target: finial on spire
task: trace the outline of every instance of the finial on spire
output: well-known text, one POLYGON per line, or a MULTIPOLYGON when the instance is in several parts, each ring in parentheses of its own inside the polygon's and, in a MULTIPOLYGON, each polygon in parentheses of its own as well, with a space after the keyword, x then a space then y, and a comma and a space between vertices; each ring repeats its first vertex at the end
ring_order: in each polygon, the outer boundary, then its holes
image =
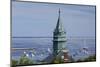
POLYGON ((59 17, 60 15, 60 7, 59 9, 59 17))
POLYGON ((58 12, 58 14, 59 12, 58 17, 57 23, 55 31, 59 32, 60 30, 60 32, 64 31, 62 21, 61 23, 60 12, 60 7, 58 12))

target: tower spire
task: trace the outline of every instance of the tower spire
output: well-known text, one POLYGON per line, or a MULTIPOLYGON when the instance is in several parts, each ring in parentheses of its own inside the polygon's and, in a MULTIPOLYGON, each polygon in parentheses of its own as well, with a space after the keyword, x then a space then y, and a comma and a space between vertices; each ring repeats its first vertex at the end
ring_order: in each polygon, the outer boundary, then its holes
POLYGON ((60 7, 59 9, 59 19, 60 17, 60 7))
POLYGON ((67 57, 68 53, 67 55, 68 52, 66 48, 66 33, 63 27, 63 25, 61 21, 61 17, 60 16, 61 14, 60 7, 58 13, 59 13, 58 16, 57 24, 55 29, 53 33, 53 54, 55 59, 58 58, 56 59, 60 58, 60 60, 62 56, 63 57, 61 61, 63 60, 63 62, 69 62, 68 55, 67 57))
POLYGON ((55 31, 57 32, 64 31, 64 30, 61 20, 60 14, 61 16, 61 14, 60 7, 58 12, 59 14, 58 15, 58 19, 55 31))

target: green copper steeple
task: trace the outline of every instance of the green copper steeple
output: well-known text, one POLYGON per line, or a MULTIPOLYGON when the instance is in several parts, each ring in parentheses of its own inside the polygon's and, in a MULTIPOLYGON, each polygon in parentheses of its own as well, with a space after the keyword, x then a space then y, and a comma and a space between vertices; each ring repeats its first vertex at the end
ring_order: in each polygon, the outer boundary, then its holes
POLYGON ((63 27, 63 25, 61 21, 60 12, 61 14, 60 8, 59 10, 58 14, 59 13, 56 27, 53 33, 53 52, 55 56, 59 54, 60 51, 61 53, 61 50, 67 48, 65 47, 66 45, 66 33, 63 27))
POLYGON ((63 24, 61 21, 61 14, 60 16, 61 12, 59 8, 59 12, 57 13, 59 13, 56 27, 53 33, 53 54, 54 60, 60 59, 61 62, 70 62, 69 55, 68 54, 68 50, 66 48, 66 33, 64 29, 63 24))
POLYGON ((59 10, 59 14, 56 27, 55 32, 64 32, 63 23, 62 25, 60 14, 60 8, 59 10))

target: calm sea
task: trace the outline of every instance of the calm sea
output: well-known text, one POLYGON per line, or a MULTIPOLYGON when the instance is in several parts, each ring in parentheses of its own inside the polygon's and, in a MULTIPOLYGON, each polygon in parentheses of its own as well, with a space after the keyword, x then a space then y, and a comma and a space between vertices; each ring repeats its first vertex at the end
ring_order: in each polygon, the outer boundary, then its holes
MULTIPOLYGON (((34 51, 33 52, 30 50, 26 50, 25 52, 27 53, 28 57, 29 57, 35 60, 42 60, 48 56, 48 55, 52 53, 53 50, 52 49, 53 44, 52 39, 53 38, 12 38, 12 48, 34 48, 34 51), (33 55, 31 54, 33 53, 33 55)), ((76 60, 85 58, 86 57, 87 57, 96 53, 96 49, 95 49, 96 47, 95 38, 91 37, 85 38, 80 37, 76 37, 74 38, 68 38, 66 44, 66 48, 68 49, 69 53, 70 56, 76 60)), ((13 51, 12 49, 12 56, 11 54, 12 58, 13 59, 14 59, 18 60, 20 57, 21 56, 24 54, 24 50, 17 50, 13 51)))

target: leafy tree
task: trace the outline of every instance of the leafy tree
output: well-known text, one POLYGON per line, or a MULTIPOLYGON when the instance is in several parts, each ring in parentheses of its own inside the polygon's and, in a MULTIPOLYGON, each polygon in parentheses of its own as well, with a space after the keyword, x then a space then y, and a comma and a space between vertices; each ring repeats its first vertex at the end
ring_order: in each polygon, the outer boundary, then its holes
POLYGON ((96 61, 96 55, 92 55, 94 56, 90 56, 84 59, 80 59, 77 61, 75 62, 85 62, 96 61))
POLYGON ((21 57, 18 64, 21 65, 26 65, 33 64, 33 61, 29 58, 26 56, 25 55, 21 56, 21 57))
POLYGON ((16 60, 12 60, 12 64, 11 65, 12 67, 16 67, 16 66, 18 63, 18 61, 16 60))
POLYGON ((84 59, 83 61, 89 62, 90 61, 96 61, 96 56, 95 55, 93 56, 89 56, 89 57, 84 59))
POLYGON ((57 64, 64 63, 63 59, 62 59, 59 57, 55 57, 52 62, 53 63, 57 64))

